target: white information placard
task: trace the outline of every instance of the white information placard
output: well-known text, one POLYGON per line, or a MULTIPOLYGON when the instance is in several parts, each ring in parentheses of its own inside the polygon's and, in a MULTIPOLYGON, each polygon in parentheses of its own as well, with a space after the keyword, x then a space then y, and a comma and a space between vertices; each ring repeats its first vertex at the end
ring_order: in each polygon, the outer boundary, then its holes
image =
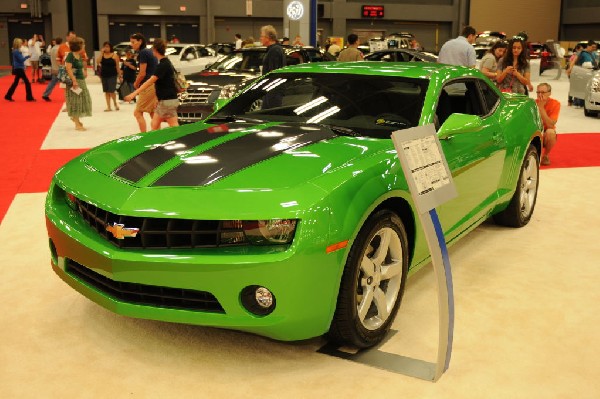
POLYGON ((423 214, 458 195, 452 177, 433 124, 392 132, 392 138, 408 184, 418 211, 423 214))

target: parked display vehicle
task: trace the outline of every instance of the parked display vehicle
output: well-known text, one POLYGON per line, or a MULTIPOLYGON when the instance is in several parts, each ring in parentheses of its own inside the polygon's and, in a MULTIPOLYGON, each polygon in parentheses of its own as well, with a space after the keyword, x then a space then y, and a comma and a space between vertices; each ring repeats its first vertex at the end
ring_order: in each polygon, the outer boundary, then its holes
POLYGON ((176 70, 185 75, 202 71, 207 66, 217 61, 217 54, 214 49, 200 44, 169 43, 167 47, 166 54, 176 70))
MULTIPOLYGON (((180 95, 180 104, 178 108, 178 116, 180 124, 201 121, 214 111, 215 102, 219 99, 229 99, 242 87, 250 81, 255 79, 261 75, 262 64, 267 48, 262 46, 242 49, 235 51, 216 62, 203 71, 185 76, 191 84, 186 91, 180 95)), ((288 46, 284 47, 287 65, 295 65, 301 63, 324 61, 322 55, 318 49, 311 47, 294 47, 288 46)))
POLYGON ((396 62, 413 62, 417 61, 428 62, 437 62, 437 55, 430 53, 406 49, 386 49, 384 50, 375 51, 364 56, 364 61, 373 61, 396 62))
POLYGON ((569 96, 582 99, 584 100, 584 112, 585 116, 597 116, 600 111, 600 71, 597 69, 575 65, 571 71, 569 82, 569 96))
POLYGON ((520 227, 528 224, 536 203, 542 126, 534 101, 526 96, 502 93, 476 69, 429 63, 309 63, 280 69, 252 83, 204 122, 125 137, 97 147, 71 161, 56 173, 47 197, 46 210, 52 269, 69 285, 99 305, 125 316, 242 330, 281 340, 299 340, 326 334, 334 342, 367 348, 383 340, 400 306, 408 273, 430 262, 428 248, 390 135, 393 131, 434 123, 459 195, 437 209, 447 242, 453 243, 491 216, 501 225, 520 227))

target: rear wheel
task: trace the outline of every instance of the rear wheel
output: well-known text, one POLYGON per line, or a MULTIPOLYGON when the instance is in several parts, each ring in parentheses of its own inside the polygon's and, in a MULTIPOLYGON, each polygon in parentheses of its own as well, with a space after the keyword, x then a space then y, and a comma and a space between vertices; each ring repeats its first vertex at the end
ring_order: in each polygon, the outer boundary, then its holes
POLYGON ((382 210, 370 217, 360 231, 350 251, 343 273, 336 310, 328 335, 331 340, 342 345, 349 345, 360 348, 370 347, 380 342, 388 331, 399 308, 404 291, 409 260, 407 235, 401 219, 393 212, 382 210))
POLYGON ((516 190, 507 208, 503 211, 493 216, 494 220, 497 224, 513 227, 522 227, 528 223, 533 213, 537 197, 539 178, 539 158, 537 149, 531 144, 527 151, 521 168, 516 190))

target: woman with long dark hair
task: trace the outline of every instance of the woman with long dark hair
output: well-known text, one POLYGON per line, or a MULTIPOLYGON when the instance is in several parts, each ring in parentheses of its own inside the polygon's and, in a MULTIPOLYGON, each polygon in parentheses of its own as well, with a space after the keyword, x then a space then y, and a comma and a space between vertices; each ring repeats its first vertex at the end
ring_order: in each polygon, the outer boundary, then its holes
POLYGON ((497 67, 498 73, 496 80, 499 88, 504 92, 527 94, 527 89, 532 92, 533 88, 530 81, 530 67, 526 56, 525 45, 522 39, 515 37, 510 41, 506 52, 504 56, 499 62, 497 67))
POLYGON ((26 101, 36 101, 33 97, 30 81, 28 79, 25 72, 25 61, 31 56, 23 56, 19 48, 23 45, 23 40, 19 38, 15 38, 13 42, 12 53, 12 59, 13 73, 15 77, 13 83, 7 92, 4 97, 8 101, 14 101, 12 97, 18 85, 20 79, 24 81, 26 89, 26 101))
POLYGON ((506 42, 502 40, 498 40, 488 51, 483 57, 480 64, 480 69, 484 75, 488 77, 490 80, 495 81, 498 74, 497 69, 498 62, 504 55, 506 51, 507 46, 506 42))

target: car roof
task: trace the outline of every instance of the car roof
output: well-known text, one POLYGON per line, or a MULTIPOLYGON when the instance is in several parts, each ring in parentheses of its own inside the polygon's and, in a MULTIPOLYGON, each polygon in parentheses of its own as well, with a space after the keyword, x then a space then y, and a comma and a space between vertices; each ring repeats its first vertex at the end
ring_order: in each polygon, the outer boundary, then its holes
POLYGON ((290 66, 275 70, 271 73, 301 72, 343 74, 344 73, 366 75, 382 75, 398 76, 410 78, 430 79, 433 74, 439 71, 448 72, 448 75, 452 75, 456 77, 465 76, 473 76, 482 77, 483 75, 477 69, 459 66, 435 63, 382 62, 376 61, 361 61, 359 62, 327 62, 307 63, 290 66))

